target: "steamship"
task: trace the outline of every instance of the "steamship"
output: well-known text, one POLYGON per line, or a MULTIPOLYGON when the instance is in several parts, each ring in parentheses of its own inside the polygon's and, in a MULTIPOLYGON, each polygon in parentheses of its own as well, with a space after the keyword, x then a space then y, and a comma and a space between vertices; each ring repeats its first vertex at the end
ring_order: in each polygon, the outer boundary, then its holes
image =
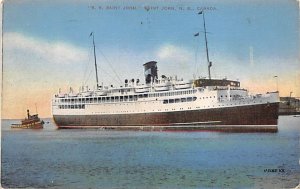
POLYGON ((144 64, 144 70, 145 82, 142 82, 138 79, 126 79, 123 86, 118 87, 110 86, 100 86, 98 83, 97 66, 95 48, 94 35, 92 32, 93 41, 97 88, 89 91, 88 87, 82 87, 79 92, 74 92, 71 88, 69 93, 61 93, 55 94, 52 100, 52 110, 53 118, 58 128, 93 128, 116 129, 168 130, 210 130, 233 131, 277 131, 277 126, 279 103, 279 96, 278 91, 252 95, 245 89, 240 87, 240 81, 225 79, 212 79, 210 75, 210 69, 212 65, 209 59, 206 34, 204 13, 200 12, 203 16, 205 35, 207 61, 208 65, 208 78, 200 78, 188 80, 179 79, 176 77, 158 76, 157 61, 151 61, 144 64))

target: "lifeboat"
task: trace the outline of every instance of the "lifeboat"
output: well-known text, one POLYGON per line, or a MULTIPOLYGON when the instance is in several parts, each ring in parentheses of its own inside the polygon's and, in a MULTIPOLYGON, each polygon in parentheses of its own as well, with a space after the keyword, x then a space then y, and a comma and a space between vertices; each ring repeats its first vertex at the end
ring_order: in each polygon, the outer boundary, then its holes
POLYGON ((158 83, 160 84, 155 84, 154 87, 155 91, 168 91, 170 86, 168 83, 158 83))
POLYGON ((97 96, 102 96, 107 95, 107 90, 97 90, 93 93, 97 96))
POLYGON ((58 96, 60 98, 64 98, 65 96, 65 94, 59 93, 58 96))
POLYGON ((92 95, 92 92, 90 91, 84 91, 86 92, 82 92, 81 94, 83 97, 87 97, 92 95))
POLYGON ((76 93, 69 93, 68 96, 71 97, 77 97, 79 95, 76 93))
POLYGON ((184 89, 191 88, 192 87, 192 83, 185 81, 178 81, 176 82, 174 87, 176 88, 174 89, 184 89))
POLYGON ((140 93, 149 92, 150 88, 150 86, 144 85, 140 85, 135 87, 135 91, 136 93, 140 93))

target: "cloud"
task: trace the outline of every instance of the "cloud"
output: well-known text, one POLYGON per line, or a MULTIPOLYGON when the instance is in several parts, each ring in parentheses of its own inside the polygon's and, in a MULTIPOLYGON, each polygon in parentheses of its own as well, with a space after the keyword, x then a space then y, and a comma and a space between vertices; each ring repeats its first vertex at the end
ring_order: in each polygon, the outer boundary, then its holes
MULTIPOLYGON (((241 85, 251 91, 261 93, 276 90, 276 80, 274 79, 274 75, 279 76, 279 89, 282 95, 288 95, 290 90, 296 94, 300 94, 300 89, 298 81, 300 76, 298 71, 300 67, 299 60, 292 57, 285 59, 257 57, 256 64, 249 64, 249 58, 247 55, 244 60, 241 60, 237 57, 231 54, 226 54, 218 51, 211 54, 210 57, 213 63, 211 70, 212 77, 220 79, 226 77, 233 80, 238 79, 241 81, 241 85)), ((159 46, 156 52, 157 59, 160 61, 159 70, 163 70, 162 74, 166 73, 170 76, 175 74, 186 79, 192 79, 194 74, 197 76, 207 76, 207 69, 206 56, 204 50, 198 52, 198 58, 195 63, 195 51, 182 47, 170 44, 159 46)))
POLYGON ((173 45, 169 44, 161 46, 158 50, 157 53, 158 58, 163 61, 168 61, 171 63, 176 63, 185 64, 193 60, 193 54, 186 49, 173 45))
POLYGON ((22 57, 23 60, 27 58, 31 60, 39 60, 39 62, 45 62, 53 64, 65 64, 78 63, 87 60, 88 56, 87 52, 80 48, 64 42, 47 41, 29 36, 26 36, 20 33, 4 33, 4 49, 5 53, 4 56, 7 54, 14 54, 22 57))
POLYGON ((189 51, 188 49, 171 44, 164 44, 157 49, 156 53, 154 53, 158 62, 160 62, 159 67, 160 68, 165 72, 161 74, 166 74, 170 75, 179 74, 180 77, 190 77, 185 79, 190 79, 192 76, 192 71, 195 58, 194 52, 189 51), (189 76, 184 74, 189 73, 189 76), (177 72, 180 71, 180 73, 177 72))
POLYGON ((82 77, 83 71, 82 71, 91 57, 87 50, 63 41, 51 41, 14 32, 5 32, 3 40, 3 66, 4 86, 17 86, 18 89, 43 85, 47 83, 47 87, 54 86, 58 81, 67 85, 77 82, 82 77), (19 86, 20 83, 27 84, 19 86), (77 76, 73 76, 75 72, 77 76))
POLYGON ((18 33, 5 32, 3 40, 3 97, 3 104, 2 108, 3 116, 13 118, 22 117, 24 111, 28 108, 32 109, 35 103, 40 104, 41 116, 50 116, 50 101, 51 97, 61 85, 66 86, 73 86, 75 83, 80 84, 83 64, 89 61, 88 55, 88 51, 79 47, 60 41, 49 41, 18 33))

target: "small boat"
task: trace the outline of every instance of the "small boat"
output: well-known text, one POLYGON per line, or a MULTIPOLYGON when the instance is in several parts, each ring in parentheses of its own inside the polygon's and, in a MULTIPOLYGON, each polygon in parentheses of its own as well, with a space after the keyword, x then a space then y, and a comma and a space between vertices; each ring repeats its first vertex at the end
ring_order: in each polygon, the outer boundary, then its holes
POLYGON ((12 128, 31 129, 43 129, 44 121, 42 120, 40 120, 39 116, 38 118, 38 114, 30 115, 29 110, 27 110, 27 118, 23 119, 21 122, 21 124, 12 124, 11 127, 12 128))
POLYGON ((98 90, 94 91, 94 94, 97 96, 102 96, 107 95, 107 91, 109 90, 98 90))
POLYGON ((177 81, 175 84, 175 89, 185 89, 193 87, 192 86, 192 82, 188 81, 189 82, 185 81, 177 81))
POLYGON ((141 85, 137 85, 135 88, 135 92, 138 93, 143 93, 151 91, 150 90, 150 86, 144 85, 145 84, 141 85))
POLYGON ((168 91, 170 87, 170 84, 168 83, 157 83, 159 84, 154 84, 155 91, 168 91))

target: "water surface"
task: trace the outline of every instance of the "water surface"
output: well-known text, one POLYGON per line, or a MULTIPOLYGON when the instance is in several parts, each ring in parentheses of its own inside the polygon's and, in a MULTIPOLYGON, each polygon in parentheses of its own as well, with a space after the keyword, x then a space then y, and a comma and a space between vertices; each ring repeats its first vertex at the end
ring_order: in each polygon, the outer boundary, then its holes
POLYGON ((90 130, 57 130, 51 119, 45 120, 51 122, 42 130, 16 130, 10 129, 10 124, 18 122, 18 120, 2 120, 2 156, 1 179, 2 187, 11 188, 21 187, 40 188, 293 188, 299 183, 300 174, 299 159, 299 147, 300 117, 286 116, 281 116, 279 120, 279 133, 230 133, 208 132, 154 132, 132 131, 118 131, 94 129, 90 130), (267 172, 271 170, 276 170, 276 172, 267 172))

